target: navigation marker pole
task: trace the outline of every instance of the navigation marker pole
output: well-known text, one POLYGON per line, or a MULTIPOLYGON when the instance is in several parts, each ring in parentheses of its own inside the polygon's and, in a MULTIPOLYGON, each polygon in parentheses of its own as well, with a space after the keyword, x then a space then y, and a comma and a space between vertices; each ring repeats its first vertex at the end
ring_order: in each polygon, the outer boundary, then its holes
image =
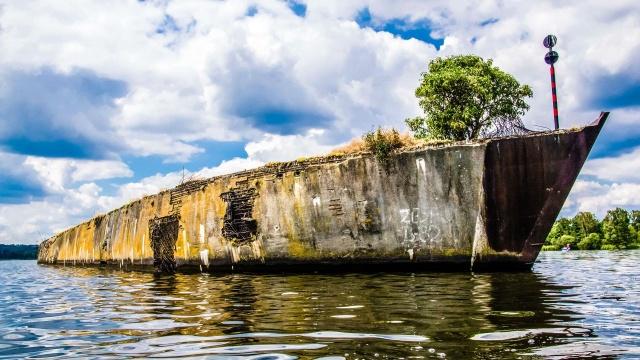
POLYGON ((550 65, 551 86, 552 92, 553 112, 555 129, 559 130, 558 109, 557 100, 556 85, 554 63, 558 61, 559 56, 557 52, 552 49, 557 42, 556 36, 552 35, 547 35, 543 41, 543 45, 549 50, 545 56, 545 62, 550 65))

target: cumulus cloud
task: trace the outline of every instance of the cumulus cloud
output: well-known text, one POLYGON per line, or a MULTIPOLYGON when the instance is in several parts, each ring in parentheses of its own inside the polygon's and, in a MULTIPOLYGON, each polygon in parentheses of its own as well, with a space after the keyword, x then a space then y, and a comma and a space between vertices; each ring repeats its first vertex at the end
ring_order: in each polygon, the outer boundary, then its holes
POLYGON ((121 163, 100 161, 63 161, 59 159, 50 167, 46 166, 47 159, 37 158, 28 158, 28 162, 40 178, 49 195, 37 200, 0 206, 0 242, 33 243, 38 242, 66 228, 98 214, 103 213, 136 199, 175 187, 182 181, 192 179, 202 179, 249 169, 262 165, 262 161, 254 159, 236 158, 224 161, 216 167, 205 167, 196 172, 177 172, 160 173, 134 181, 121 184, 113 195, 105 195, 103 189, 94 182, 84 182, 78 186, 73 186, 72 181, 89 181, 130 175, 130 170, 121 163))
MULTIPOLYGON (((634 60, 640 54, 637 7, 632 1, 617 2, 615 7, 598 1, 558 4, 550 2, 509 2, 487 1, 471 4, 440 1, 404 1, 401 7, 395 2, 376 0, 307 1, 303 17, 293 11, 291 2, 266 0, 257 2, 121 2, 104 10, 101 2, 58 5, 50 3, 5 3, 2 15, 2 66, 32 73, 48 67, 67 73, 77 68, 126 85, 129 92, 118 97, 117 112, 101 123, 101 130, 114 132, 118 143, 137 156, 160 155, 172 161, 185 161, 203 149, 193 143, 202 140, 254 140, 264 133, 293 134, 319 127, 331 130, 337 143, 375 124, 402 126, 402 120, 419 112, 412 94, 420 73, 433 56, 472 52, 495 59, 496 64, 533 86, 536 93, 527 124, 551 127, 547 69, 543 62, 540 41, 547 32, 558 34, 561 59, 557 66, 562 120, 565 126, 583 124, 598 115, 595 106, 616 106, 622 100, 599 95, 617 93, 599 89, 616 87, 616 79, 627 79, 631 87, 640 74, 634 60), (438 50, 431 44, 410 38, 403 31, 418 26, 443 45, 438 50), (358 14, 366 10, 370 25, 357 23, 358 14)), ((71 121, 75 129, 80 121, 71 121)), ((91 142, 81 148, 91 149, 91 142)))
POLYGON ((617 183, 607 184, 594 181, 578 180, 575 184, 563 210, 564 216, 571 216, 580 211, 587 211, 594 212, 598 217, 603 218, 607 211, 619 207, 630 209, 636 209, 640 208, 640 183, 617 183))
MULTIPOLYGON (((123 148, 120 152, 141 156, 160 155, 171 161, 185 161, 202 150, 195 142, 205 140, 255 140, 265 133, 294 134, 318 127, 334 130, 335 142, 341 142, 373 124, 401 123, 403 118, 416 114, 417 106, 411 95, 419 73, 427 59, 436 55, 434 47, 419 41, 405 41, 390 34, 361 28, 350 19, 312 16, 310 10, 307 17, 298 16, 286 2, 266 0, 256 3, 253 16, 245 16, 250 3, 242 1, 201 3, 195 2, 153 2, 119 3, 105 11, 100 2, 60 6, 38 2, 26 4, 6 3, 2 14, 3 29, 0 44, 4 56, 0 62, 1 66, 8 69, 5 77, 11 77, 15 68, 30 75, 49 67, 55 73, 70 73, 81 69, 126 86, 127 92, 114 95, 116 113, 100 113, 99 129, 108 135, 101 139, 88 138, 79 149, 105 149, 100 140, 110 140, 123 148)), ((67 103, 66 112, 60 115, 71 127, 80 128, 89 120, 73 118, 83 110, 73 105, 76 96, 71 95, 55 103, 67 103)), ((32 97, 35 103, 44 102, 44 95, 35 93, 32 97)), ((40 118, 40 123, 50 125, 51 121, 40 118)))
POLYGON ((563 210, 563 215, 570 216, 579 211, 592 211, 601 217, 605 215, 607 210, 619 207, 630 209, 640 209, 640 175, 638 171, 640 167, 640 147, 636 147, 632 151, 613 156, 597 158, 588 160, 581 172, 581 176, 573 188, 563 210))
POLYGON ((24 165, 33 169, 40 179, 41 183, 45 184, 50 191, 63 191, 69 182, 83 182, 124 177, 131 177, 133 173, 126 164, 120 161, 104 160, 54 159, 29 156, 24 161, 24 165))
POLYGON ((613 157, 605 157, 593 159, 587 162, 582 171, 582 175, 589 175, 597 179, 616 182, 640 182, 640 147, 636 147, 633 151, 613 157))
POLYGON ((98 213, 100 209, 97 204, 100 200, 100 187, 93 183, 86 183, 76 188, 65 191, 61 196, 51 197, 19 204, 8 204, 0 207, 0 238, 3 243, 20 243, 33 244, 42 241, 55 233, 63 230, 74 224, 79 223, 98 213))
POLYGON ((274 161, 289 161, 301 157, 326 154, 334 147, 332 145, 322 144, 326 133, 323 129, 310 129, 306 134, 298 135, 288 135, 288 136, 269 134, 265 135, 264 138, 258 141, 248 143, 245 148, 249 158, 263 162, 274 161))

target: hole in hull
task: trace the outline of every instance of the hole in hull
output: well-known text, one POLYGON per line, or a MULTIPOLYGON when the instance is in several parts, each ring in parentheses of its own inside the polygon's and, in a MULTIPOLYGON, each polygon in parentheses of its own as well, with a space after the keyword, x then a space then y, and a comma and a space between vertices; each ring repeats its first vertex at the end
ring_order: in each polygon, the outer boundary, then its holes
POLYGON ((149 220, 149 226, 151 247, 153 251, 154 261, 154 268, 155 272, 168 273, 174 273, 176 269, 176 263, 174 255, 179 228, 179 221, 177 215, 170 215, 164 217, 156 218, 149 220))
POLYGON ((234 190, 221 194, 221 197, 227 204, 222 231, 222 236, 236 244, 243 244, 253 240, 257 231, 257 224, 256 220, 252 218, 253 205, 253 201, 256 195, 255 189, 249 188, 250 189, 234 190))

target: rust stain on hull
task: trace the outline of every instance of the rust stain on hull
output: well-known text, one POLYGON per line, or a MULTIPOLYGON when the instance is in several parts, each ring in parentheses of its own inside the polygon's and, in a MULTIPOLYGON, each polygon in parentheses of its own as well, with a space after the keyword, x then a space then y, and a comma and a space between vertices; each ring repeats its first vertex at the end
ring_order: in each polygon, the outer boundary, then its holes
POLYGON ((579 131, 535 137, 515 138, 488 144, 485 162, 484 186, 486 195, 486 226, 491 252, 506 252, 514 254, 513 258, 506 257, 500 259, 490 255, 485 261, 475 264, 476 268, 502 266, 501 261, 511 261, 524 264, 533 264, 581 169, 609 113, 602 113, 595 122, 579 131))
POLYGON ((129 268, 155 269, 159 271, 221 271, 246 269, 264 271, 290 269, 310 271, 345 266, 359 270, 372 270, 384 267, 425 268, 436 270, 497 270, 530 269, 584 162, 608 115, 604 112, 594 124, 579 129, 402 150, 382 165, 370 154, 321 158, 278 164, 209 179, 188 182, 171 190, 148 196, 55 235, 41 244, 38 259, 39 263, 85 265, 113 265, 129 268))

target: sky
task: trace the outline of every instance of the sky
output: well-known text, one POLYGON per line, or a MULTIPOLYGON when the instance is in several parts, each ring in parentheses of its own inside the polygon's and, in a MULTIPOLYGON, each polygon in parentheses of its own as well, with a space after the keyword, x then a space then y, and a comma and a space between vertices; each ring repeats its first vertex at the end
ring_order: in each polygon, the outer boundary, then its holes
POLYGON ((408 131, 403 119, 421 114, 414 91, 431 58, 470 53, 493 59, 495 64, 534 89, 524 121, 531 130, 552 128, 549 70, 544 60, 542 41, 546 34, 556 34, 559 60, 556 66, 561 127, 575 127, 592 122, 602 110, 612 113, 561 213, 570 217, 578 211, 591 211, 601 217, 611 208, 640 209, 640 60, 640 4, 636 1, 428 1, 358 0, 170 1, 24 1, 0 0, 0 243, 36 244, 57 232, 137 198, 176 186, 184 176, 208 177, 310 155, 321 154, 380 125, 408 131))

